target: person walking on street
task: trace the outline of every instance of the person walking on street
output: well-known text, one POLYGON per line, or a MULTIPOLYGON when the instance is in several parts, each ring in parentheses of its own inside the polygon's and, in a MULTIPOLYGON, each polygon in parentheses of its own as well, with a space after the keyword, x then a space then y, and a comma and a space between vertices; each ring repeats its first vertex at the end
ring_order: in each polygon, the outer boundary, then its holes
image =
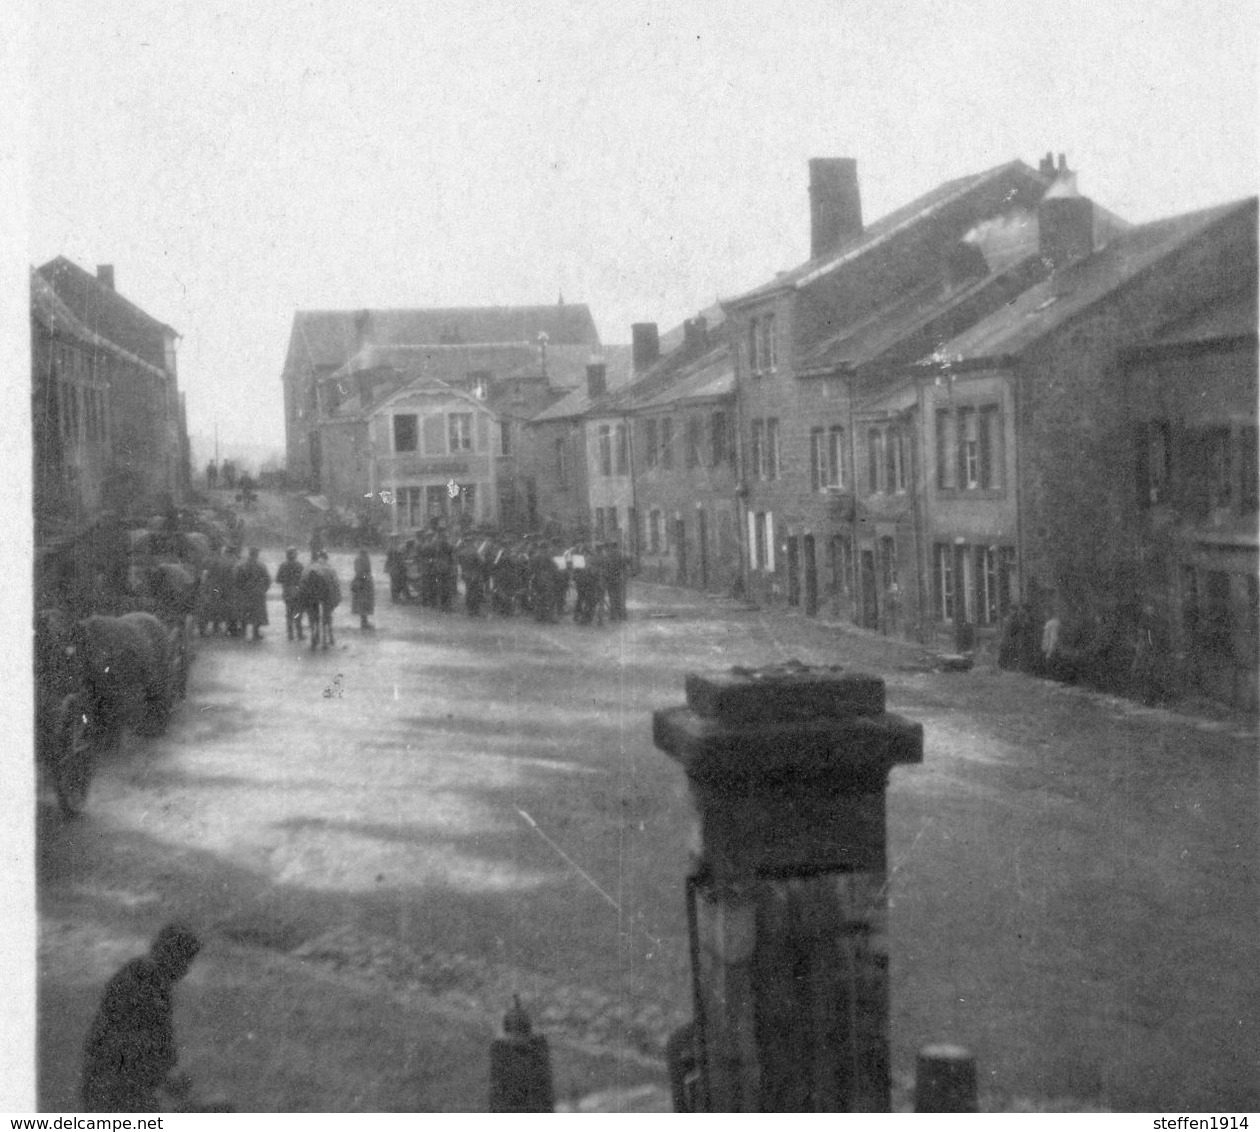
POLYGON ((270 572, 260 560, 258 547, 250 547, 248 553, 248 559, 237 570, 236 581, 240 604, 240 632, 242 637, 248 637, 249 627, 253 626, 253 640, 261 639, 261 627, 269 624, 266 606, 266 594, 272 583, 270 572))
POLYGON ((295 632, 298 640, 304 640, 302 622, 303 610, 298 601, 299 590, 305 570, 299 561, 296 548, 291 546, 286 549, 286 559, 277 570, 276 581, 280 584, 285 607, 286 630, 287 640, 293 640, 295 632))
POLYGON ((175 1073, 178 1057, 174 1034, 172 990, 188 970, 201 945, 196 935, 186 926, 174 922, 160 929, 146 956, 131 959, 109 981, 87 1035, 80 1090, 85 1112, 159 1112, 159 1089, 177 1098, 187 1095, 191 1083, 185 1075, 175 1073))
POLYGON ((375 588, 370 557, 366 548, 361 548, 354 561, 354 575, 350 586, 352 614, 360 617, 360 629, 366 631, 375 629, 368 619, 374 614, 375 602, 375 588))

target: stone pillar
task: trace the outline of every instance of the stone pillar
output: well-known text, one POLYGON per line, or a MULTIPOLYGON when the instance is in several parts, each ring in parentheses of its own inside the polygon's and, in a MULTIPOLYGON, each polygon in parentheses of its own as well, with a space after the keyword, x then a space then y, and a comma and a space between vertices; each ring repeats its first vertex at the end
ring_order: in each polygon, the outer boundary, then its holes
POLYGON ((698 862, 688 885, 701 1107, 709 1112, 890 1111, 886 922, 887 900, 885 789, 892 766, 922 761, 922 726, 885 712, 885 684, 877 678, 793 664, 686 680, 686 706, 654 712, 654 743, 682 763, 699 819, 698 862))

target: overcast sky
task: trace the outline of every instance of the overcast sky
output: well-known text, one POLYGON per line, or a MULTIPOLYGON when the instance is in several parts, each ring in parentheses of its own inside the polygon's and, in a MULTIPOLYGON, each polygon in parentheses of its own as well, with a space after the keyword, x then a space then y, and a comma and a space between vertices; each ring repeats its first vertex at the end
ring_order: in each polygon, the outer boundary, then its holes
POLYGON ((1045 151, 1065 152, 1084 193, 1136 222, 1249 196, 1256 191, 1256 5, 1198 0, 836 0, 824 2, 532 0, 528 3, 290 0, 258 3, 168 0, 39 0, 30 23, 29 260, 36 265, 63 254, 88 269, 112 262, 120 292, 183 334, 179 364, 191 431, 249 443, 283 443, 280 371, 295 309, 520 304, 587 302, 606 343, 627 342, 632 321, 658 321, 663 329, 808 257, 807 160, 813 155, 857 158, 865 218, 873 220, 944 181, 1020 157, 1033 166, 1045 151))

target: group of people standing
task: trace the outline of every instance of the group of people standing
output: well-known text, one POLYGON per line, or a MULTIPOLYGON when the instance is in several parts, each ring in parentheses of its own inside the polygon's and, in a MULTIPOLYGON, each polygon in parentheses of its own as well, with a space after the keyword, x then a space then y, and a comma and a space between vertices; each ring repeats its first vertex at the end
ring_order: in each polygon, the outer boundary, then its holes
MULTIPOLYGON (((269 624, 266 598, 274 579, 266 565, 260 560, 258 547, 250 547, 246 561, 240 560, 240 548, 229 547, 213 557, 203 572, 198 622, 201 635, 224 633, 228 636, 246 639, 260 640, 262 627, 269 624)), ((309 634, 312 650, 335 645, 332 613, 342 602, 341 581, 322 547, 313 545, 309 564, 300 563, 296 547, 287 547, 285 561, 278 567, 274 581, 280 585, 285 608, 286 639, 304 641, 309 634)), ((375 610, 375 587, 370 556, 366 550, 360 550, 354 562, 354 577, 350 585, 352 613, 360 618, 360 628, 367 631, 375 629, 369 619, 375 610)))
POLYGON ((473 533, 450 542, 443 531, 426 531, 405 542, 396 536, 391 542, 385 562, 393 602, 412 602, 446 611, 454 608, 462 579, 465 611, 471 616, 482 616, 487 606, 501 616, 532 615, 539 621, 554 622, 564 616, 573 590, 573 619, 578 624, 603 623, 605 612, 611 621, 625 620, 628 561, 617 543, 584 543, 567 547, 560 541, 528 536, 508 540, 495 535, 473 533))

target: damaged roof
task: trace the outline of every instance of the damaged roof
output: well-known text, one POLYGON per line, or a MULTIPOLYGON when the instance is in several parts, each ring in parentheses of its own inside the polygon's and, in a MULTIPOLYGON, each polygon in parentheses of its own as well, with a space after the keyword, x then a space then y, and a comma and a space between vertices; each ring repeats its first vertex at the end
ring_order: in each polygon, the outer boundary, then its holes
POLYGON ((803 287, 862 256, 875 252, 896 235, 933 217, 974 191, 1011 174, 1026 176, 1032 184, 1047 186, 1051 180, 1017 159, 982 172, 948 181, 904 206, 865 226, 862 232, 826 254, 780 273, 772 280, 724 302, 726 306, 742 305, 778 291, 803 287))
POLYGON ((1121 234, 1104 248, 1065 266, 943 345, 928 361, 947 362, 1014 355, 1214 226, 1228 217, 1256 208, 1256 197, 1136 226, 1121 234))

